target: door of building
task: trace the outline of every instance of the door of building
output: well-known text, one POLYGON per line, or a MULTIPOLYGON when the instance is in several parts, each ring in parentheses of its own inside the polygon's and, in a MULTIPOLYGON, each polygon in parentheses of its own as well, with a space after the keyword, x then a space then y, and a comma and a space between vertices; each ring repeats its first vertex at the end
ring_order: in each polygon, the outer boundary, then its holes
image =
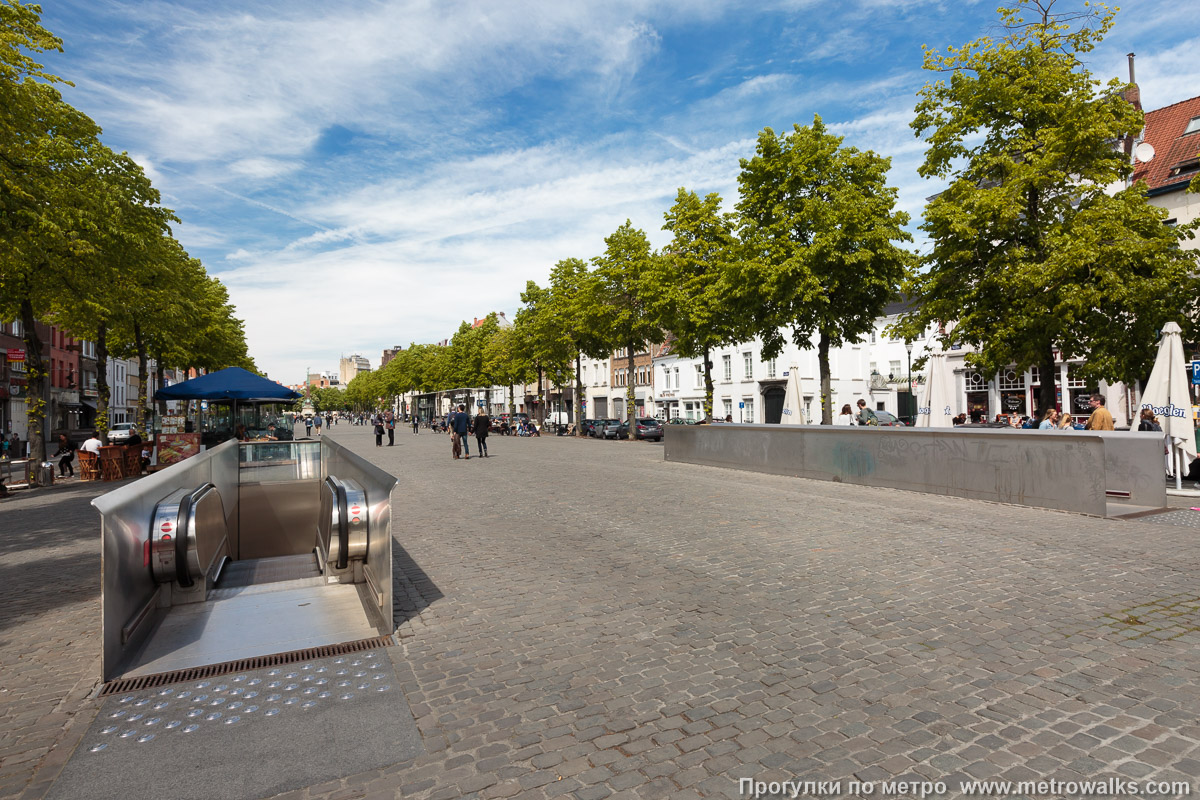
POLYGON ((782 413, 785 396, 785 390, 781 387, 768 387, 763 393, 763 404, 764 422, 768 424, 780 424, 782 417, 782 413))

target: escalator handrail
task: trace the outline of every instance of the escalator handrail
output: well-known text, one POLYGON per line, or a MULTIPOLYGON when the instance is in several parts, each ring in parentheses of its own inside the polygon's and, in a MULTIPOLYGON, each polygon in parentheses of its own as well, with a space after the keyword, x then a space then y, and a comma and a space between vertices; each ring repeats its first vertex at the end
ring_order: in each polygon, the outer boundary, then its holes
POLYGON ((178 512, 175 546, 175 564, 177 581, 181 587, 188 588, 194 586, 194 580, 190 572, 188 560, 189 539, 191 534, 192 511, 197 501, 209 491, 217 488, 211 483, 205 483, 181 499, 178 512))
POLYGON ((338 516, 339 526, 338 534, 339 540, 339 550, 336 565, 337 569, 344 569, 348 566, 349 538, 348 501, 346 487, 339 479, 337 485, 338 516))

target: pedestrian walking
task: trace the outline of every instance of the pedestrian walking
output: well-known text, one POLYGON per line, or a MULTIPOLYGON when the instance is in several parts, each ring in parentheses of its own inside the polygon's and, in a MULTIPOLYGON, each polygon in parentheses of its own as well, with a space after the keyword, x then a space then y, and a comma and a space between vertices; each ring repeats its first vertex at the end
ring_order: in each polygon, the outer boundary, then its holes
POLYGON ((386 425, 388 440, 388 446, 394 446, 395 426, 395 420, 393 416, 389 414, 386 425))
POLYGON ((313 425, 313 420, 311 416, 304 416, 305 436, 311 438, 313 425))
POLYGON ((1111 414, 1105 406, 1105 399, 1103 395, 1099 394, 1092 394, 1089 400, 1089 405, 1093 410, 1085 426, 1085 430, 1097 430, 1110 431, 1114 430, 1114 422, 1111 414))
POLYGON ((313 418, 313 423, 316 430, 316 434, 319 438, 321 435, 322 428, 323 422, 322 415, 316 414, 313 418))
POLYGON ((488 458, 487 446, 486 442, 490 428, 490 420, 487 414, 481 408, 474 419, 473 424, 474 435, 477 442, 477 450, 480 456, 484 458, 488 458))
POLYGON ((384 446, 382 441, 385 429, 381 420, 377 420, 374 427, 374 431, 376 440, 376 447, 384 446))
POLYGON ((411 419, 411 422, 413 435, 419 435, 419 427, 420 421, 419 417, 414 414, 411 419))
POLYGON ((59 469, 60 477, 74 477, 74 472, 72 463, 75 453, 75 446, 68 438, 66 434, 60 434, 58 438, 58 450, 54 455, 59 458, 59 469))
POLYGON ((451 431, 452 445, 452 452, 455 459, 459 458, 460 449, 466 460, 470 458, 467 435, 470 427, 470 419, 465 411, 465 406, 460 404, 457 411, 450 415, 449 426, 451 431))

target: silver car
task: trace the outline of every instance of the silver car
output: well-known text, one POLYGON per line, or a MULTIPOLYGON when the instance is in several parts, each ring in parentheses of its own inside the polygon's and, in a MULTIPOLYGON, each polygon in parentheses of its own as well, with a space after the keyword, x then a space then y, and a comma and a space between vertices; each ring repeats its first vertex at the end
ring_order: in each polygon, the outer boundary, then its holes
POLYGON ((121 444, 126 442, 134 432, 136 427, 134 423, 117 423, 108 432, 107 436, 109 444, 121 444))

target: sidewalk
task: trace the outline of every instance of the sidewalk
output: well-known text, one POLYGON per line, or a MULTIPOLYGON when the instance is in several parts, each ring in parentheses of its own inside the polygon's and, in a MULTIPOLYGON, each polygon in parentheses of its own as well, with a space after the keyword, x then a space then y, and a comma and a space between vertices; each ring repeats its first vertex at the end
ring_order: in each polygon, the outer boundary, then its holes
MULTIPOLYGON (((1200 542, 1193 527, 1140 520, 1105 520, 1019 507, 662 462, 658 444, 551 438, 490 437, 488 459, 452 460, 448 436, 398 430, 395 447, 376 448, 369 428, 338 425, 325 433, 400 477, 393 499, 399 645, 396 657, 412 671, 402 688, 421 735, 422 754, 365 774, 337 776, 288 797, 674 798, 739 796, 738 780, 878 781, 892 779, 954 783, 961 779, 1194 781, 1200 771, 1200 542)), ((87 500, 108 486, 89 485, 33 493, 0 503, 6 601, 0 610, 0 796, 41 797, 98 706, 86 697, 98 676, 98 540, 87 500)), ((288 758, 286 734, 277 753, 288 758)))

